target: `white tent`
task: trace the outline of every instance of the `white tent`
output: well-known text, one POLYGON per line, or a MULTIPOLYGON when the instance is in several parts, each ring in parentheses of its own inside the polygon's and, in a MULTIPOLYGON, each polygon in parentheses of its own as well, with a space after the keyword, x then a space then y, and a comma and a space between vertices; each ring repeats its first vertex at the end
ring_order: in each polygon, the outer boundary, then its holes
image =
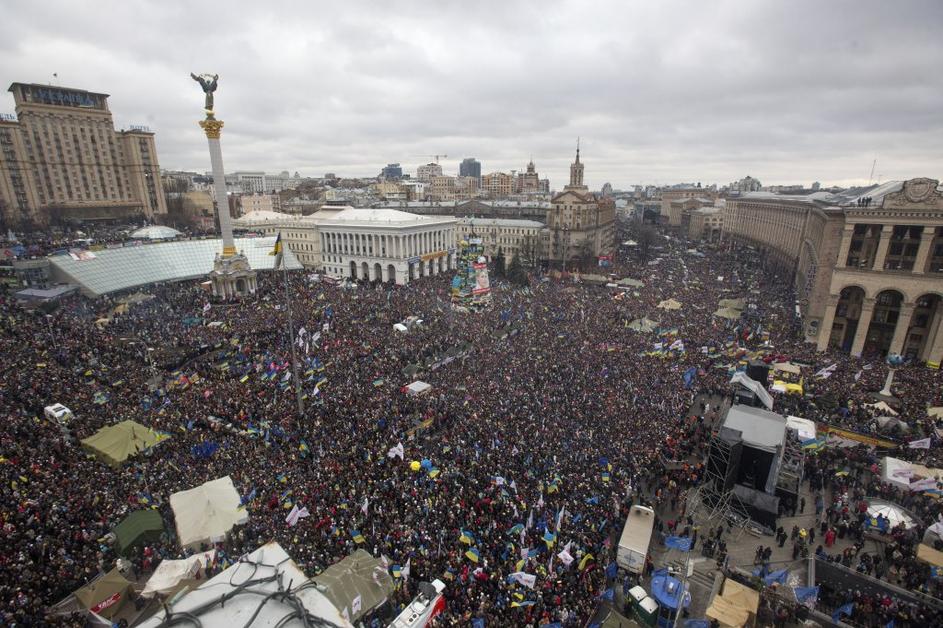
POLYGON ((61 424, 66 424, 74 418, 72 411, 64 405, 57 403, 44 408, 44 414, 48 420, 61 424))
POLYGON ((197 546, 202 543, 212 543, 223 540, 234 525, 243 524, 248 521, 248 513, 244 508, 240 508, 240 498, 229 475, 188 490, 171 494, 170 503, 175 516, 178 539, 181 546, 197 546))
POLYGON ((899 413, 896 411, 884 401, 879 401, 872 404, 864 404, 866 407, 875 408, 877 412, 890 415, 897 416, 899 413))
POLYGON ((139 625, 143 628, 155 628, 164 624, 168 612, 181 618, 183 613, 191 613, 203 628, 231 628, 244 625, 250 617, 253 628, 270 628, 301 625, 300 618, 286 624, 286 619, 300 610, 291 599, 277 593, 290 587, 295 599, 311 617, 310 625, 331 625, 343 628, 352 628, 352 624, 306 576, 279 544, 271 542, 242 558, 235 564, 214 577, 198 588, 184 595, 139 625))
POLYGON ((872 500, 869 505, 867 512, 868 516, 875 518, 880 514, 889 521, 889 526, 892 528, 902 524, 907 528, 914 528, 915 522, 908 512, 898 505, 884 500, 872 500))
POLYGON ((882 460, 881 469, 881 478, 883 482, 893 484, 902 488, 908 489, 910 484, 911 478, 914 472, 911 464, 902 460, 887 456, 882 460))
POLYGON ((773 410, 773 399, 762 385, 751 378, 743 371, 737 371, 730 381, 731 384, 738 383, 755 393, 768 410, 773 410))
POLYGON ((144 598, 150 598, 159 595, 166 595, 172 592, 182 580, 192 579, 205 570, 207 566, 212 564, 216 554, 216 550, 205 551, 181 560, 163 560, 148 580, 141 594, 144 598))
POLYGON ((425 382, 417 380, 406 386, 407 394, 416 396, 421 395, 429 391, 432 387, 431 385, 425 382))
POLYGON ((797 431, 799 439, 803 441, 816 438, 816 424, 810 420, 794 416, 787 416, 787 420, 786 423, 787 429, 793 429, 797 431))

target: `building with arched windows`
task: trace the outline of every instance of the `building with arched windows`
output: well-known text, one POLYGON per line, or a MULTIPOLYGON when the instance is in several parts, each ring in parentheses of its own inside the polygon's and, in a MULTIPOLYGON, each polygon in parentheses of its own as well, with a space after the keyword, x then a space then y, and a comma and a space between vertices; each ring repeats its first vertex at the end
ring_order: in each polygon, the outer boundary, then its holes
POLYGON ((723 222, 723 237, 758 246, 768 263, 782 268, 793 277, 807 341, 816 343, 818 349, 840 348, 856 356, 898 354, 938 366, 943 356, 943 192, 935 179, 919 178, 848 190, 839 194, 816 192, 806 195, 784 195, 761 192, 747 193, 727 199, 723 222))

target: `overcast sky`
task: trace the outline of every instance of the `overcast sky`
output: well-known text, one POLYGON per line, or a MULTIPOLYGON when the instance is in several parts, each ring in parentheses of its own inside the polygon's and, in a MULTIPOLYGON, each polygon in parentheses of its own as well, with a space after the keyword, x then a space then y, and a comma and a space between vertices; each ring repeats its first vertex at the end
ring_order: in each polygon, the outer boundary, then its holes
MULTIPOLYGON (((462 157, 477 156, 486 172, 524 168, 530 156, 555 189, 565 184, 578 135, 589 186, 703 181, 724 184, 749 174, 766 183, 866 184, 876 157, 875 178, 943 177, 943 1, 695 1, 635 0, 403 2, 222 2, 34 0, 7 5, 0 21, 0 80, 56 84, 108 93, 116 125, 144 124, 154 129, 162 168, 209 171, 205 139, 197 124, 204 95, 188 73, 219 73, 216 114, 225 121, 223 148, 226 170, 298 171, 305 175, 373 176, 388 162, 399 162, 410 172, 439 152, 445 173, 456 173, 462 157)), ((12 94, 5 94, 0 112, 13 112, 12 94)))

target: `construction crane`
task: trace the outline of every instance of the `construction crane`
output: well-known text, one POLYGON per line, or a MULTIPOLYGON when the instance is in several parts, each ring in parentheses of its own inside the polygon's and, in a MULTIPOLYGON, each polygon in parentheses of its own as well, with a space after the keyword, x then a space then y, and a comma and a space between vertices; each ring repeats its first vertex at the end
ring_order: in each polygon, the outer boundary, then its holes
POLYGON ((436 164, 438 164, 440 159, 444 159, 448 158, 448 154, 435 154, 433 155, 427 154, 423 155, 415 155, 409 156, 414 158, 417 157, 429 157, 433 158, 436 164))

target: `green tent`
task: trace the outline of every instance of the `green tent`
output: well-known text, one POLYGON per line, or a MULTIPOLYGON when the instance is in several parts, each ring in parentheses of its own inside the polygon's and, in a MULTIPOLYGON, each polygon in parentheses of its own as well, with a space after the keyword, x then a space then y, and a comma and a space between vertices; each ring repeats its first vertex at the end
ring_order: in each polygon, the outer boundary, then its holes
POLYGON ((714 312, 714 316, 720 317, 732 320, 739 319, 741 315, 741 312, 737 310, 727 307, 722 308, 714 312))
POLYGON ((155 445, 167 437, 133 421, 128 420, 120 423, 102 428, 92 436, 81 441, 84 448, 102 461, 114 467, 118 466, 130 457, 155 445))
POLYGON ((116 568, 74 592, 74 596, 83 608, 109 619, 119 612, 127 600, 131 590, 131 583, 122 576, 116 568))
POLYGON ((341 611, 349 609, 351 622, 355 622, 359 619, 384 603, 393 591, 393 580, 383 563, 364 550, 358 549, 352 554, 331 566, 313 579, 329 600, 341 611))
POLYGON ((743 310, 745 307, 745 300, 741 298, 739 299, 723 299, 719 301, 719 308, 728 308, 736 310, 743 310))
POLYGON ((125 555, 130 548, 159 538, 164 531, 163 521, 158 511, 153 509, 143 509, 131 513, 116 526, 113 531, 116 537, 116 544, 119 554, 125 555))

